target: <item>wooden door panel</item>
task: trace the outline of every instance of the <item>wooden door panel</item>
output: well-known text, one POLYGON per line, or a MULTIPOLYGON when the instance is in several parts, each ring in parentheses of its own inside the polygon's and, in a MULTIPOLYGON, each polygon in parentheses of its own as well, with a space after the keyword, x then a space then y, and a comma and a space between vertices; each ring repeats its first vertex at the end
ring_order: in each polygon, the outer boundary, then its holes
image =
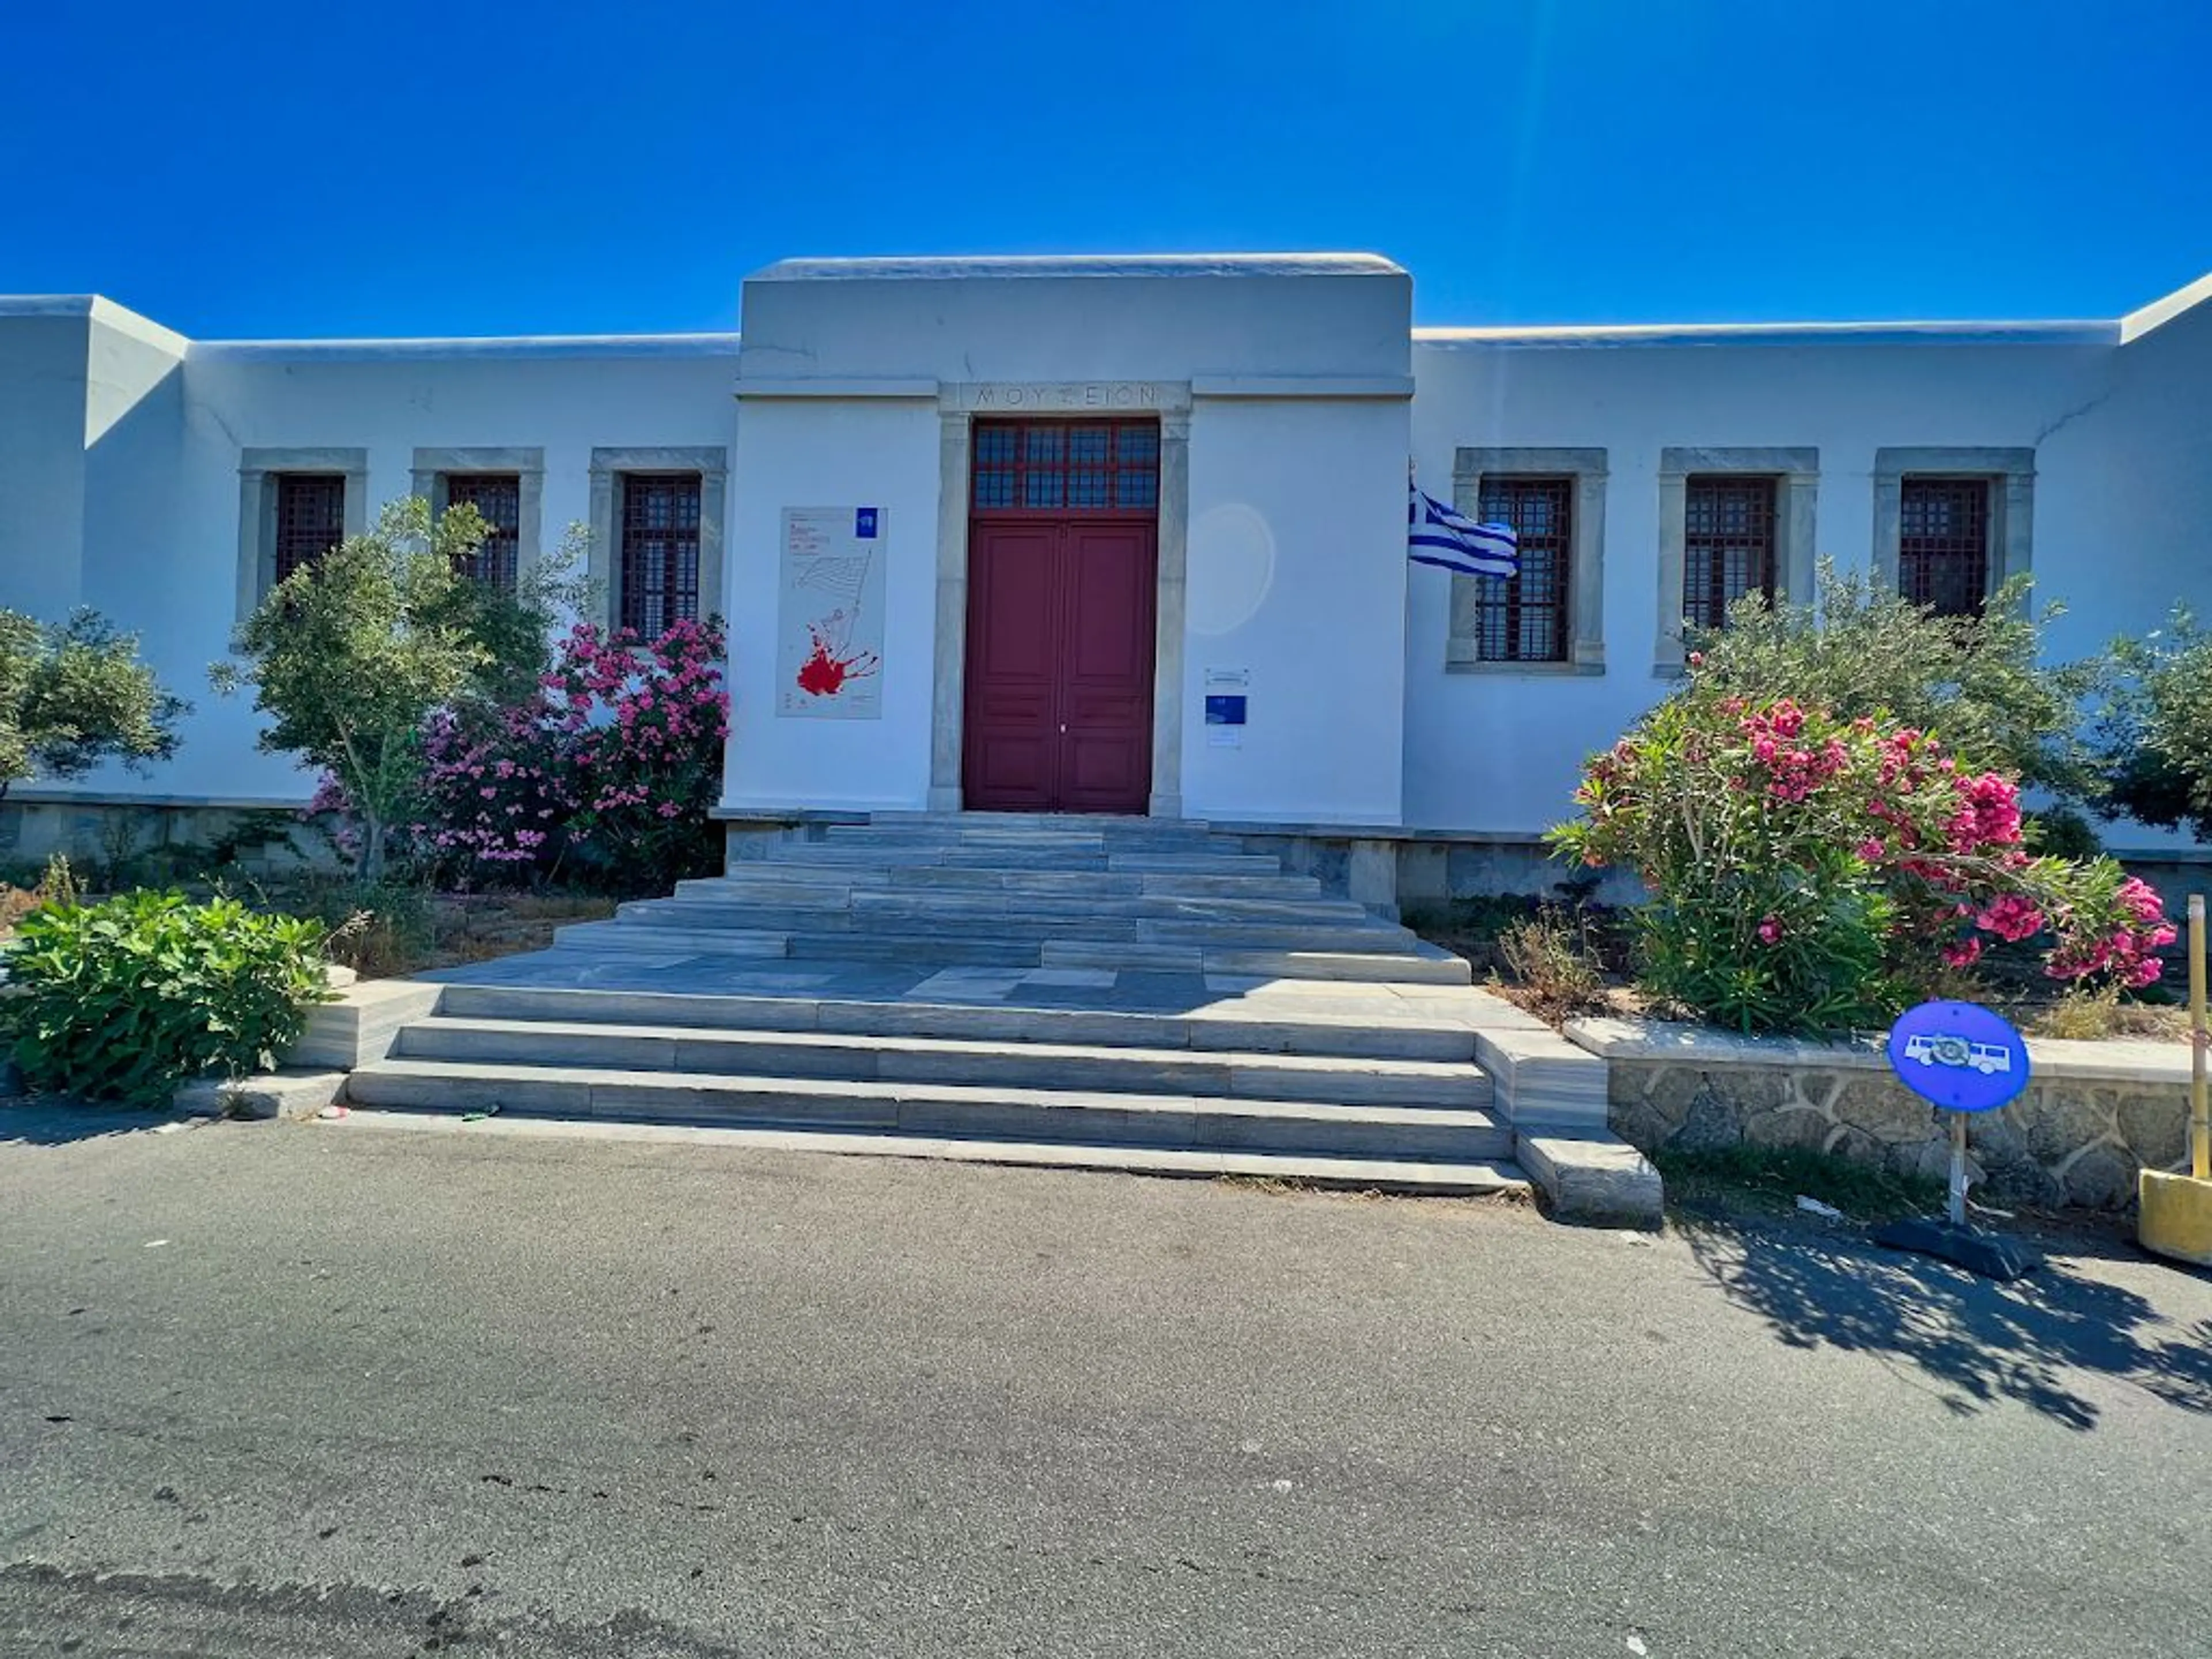
POLYGON ((978 526, 971 537, 963 789, 968 805, 982 810, 1044 810, 1051 805, 1058 720, 1055 712, 1060 598, 1057 571, 1057 536, 1054 526, 978 526))
POLYGON ((1062 545, 1068 597, 1068 646, 1063 665, 1061 702, 1065 726, 1060 793, 1073 810, 1142 813, 1149 799, 1157 568, 1154 527, 1149 524, 1070 522, 1062 545))

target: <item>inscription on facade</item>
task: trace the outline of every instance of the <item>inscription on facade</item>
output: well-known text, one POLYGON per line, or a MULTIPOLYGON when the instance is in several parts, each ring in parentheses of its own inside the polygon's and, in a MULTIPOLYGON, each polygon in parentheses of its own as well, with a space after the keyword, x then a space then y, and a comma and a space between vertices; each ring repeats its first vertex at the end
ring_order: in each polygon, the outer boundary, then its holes
POLYGON ((973 387, 969 407, 980 411, 1157 411, 1168 401, 1157 383, 1115 381, 1048 384, 1038 383, 985 383, 973 387))

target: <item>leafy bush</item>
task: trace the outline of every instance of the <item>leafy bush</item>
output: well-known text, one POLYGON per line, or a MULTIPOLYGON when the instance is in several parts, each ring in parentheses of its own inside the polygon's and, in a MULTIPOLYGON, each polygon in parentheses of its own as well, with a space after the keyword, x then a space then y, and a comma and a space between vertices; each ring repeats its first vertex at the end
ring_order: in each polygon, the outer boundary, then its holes
POLYGON ((17 1062, 30 1086, 93 1098, 151 1102, 165 1098, 179 1082, 212 1073, 232 1077, 269 1066, 302 1035, 309 1006, 328 998, 319 923, 255 913, 234 899, 194 903, 178 892, 137 891, 89 906, 56 904, 25 915, 6 959, 9 987, 0 1012, 17 1062))
POLYGON ((80 777, 106 760, 118 760, 133 771, 173 754, 179 742, 173 727, 190 706, 164 690, 137 655, 137 641, 90 610, 80 610, 58 626, 45 626, 21 612, 0 609, 0 798, 13 783, 35 778, 59 780, 80 777))
POLYGON ((2112 647, 2118 672, 2096 736, 2106 789, 2099 808, 2108 817, 2124 812, 2143 823, 2168 828, 2185 826, 2201 840, 2212 839, 2212 638, 2185 610, 2177 610, 2166 628, 2142 639, 2124 639, 2112 647))
POLYGON ((2027 787, 2079 800, 2100 793, 2095 757, 2080 734, 2082 704, 2103 686, 2109 669, 2102 659, 2052 666, 2041 662, 2045 629, 2063 613, 2057 605, 2031 615, 2027 580, 2015 577, 1990 597, 1978 617, 1944 617, 1859 574, 1841 574, 1824 561, 1820 569, 1820 605, 1774 604, 1752 593, 1731 609, 1725 629, 1691 633, 1691 679, 1756 704, 1789 697, 1847 720, 1875 715, 1922 731, 1939 731, 1961 766, 1999 772, 2027 787))
POLYGON ((1833 1030, 1879 1025, 1977 962, 1991 938, 2015 944, 2049 934, 2045 970, 2055 978, 2148 985, 2161 970, 2155 951, 2174 939, 2154 892, 2107 858, 2082 862, 2031 855, 2025 846, 2017 784, 1998 773, 1967 769, 1928 732, 1866 714, 1849 720, 1785 698, 1754 703, 1696 675, 1605 755, 1590 761, 1577 798, 1583 817, 1553 831, 1554 843, 1587 865, 1624 864, 1637 869, 1652 897, 1635 913, 1645 984, 1657 996, 1741 1030, 1833 1030))
POLYGON ((451 711, 430 726, 421 811, 409 836, 433 865, 471 886, 556 872, 618 892, 664 890, 677 879, 718 867, 719 835, 708 815, 720 796, 728 706, 720 676, 724 635, 714 622, 680 622, 648 643, 626 630, 609 635, 590 623, 573 628, 530 697, 493 711, 451 711))

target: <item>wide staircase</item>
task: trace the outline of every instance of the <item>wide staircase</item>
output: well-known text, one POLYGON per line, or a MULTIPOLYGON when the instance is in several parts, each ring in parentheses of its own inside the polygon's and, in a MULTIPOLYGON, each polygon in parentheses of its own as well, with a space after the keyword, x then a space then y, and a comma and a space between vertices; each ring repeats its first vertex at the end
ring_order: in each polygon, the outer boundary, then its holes
POLYGON ((1467 963, 1201 824, 1133 819, 888 814, 779 842, 667 897, 625 905, 612 920, 562 928, 551 951, 451 971, 435 1013, 401 1030, 390 1056, 354 1073, 349 1096, 362 1107, 452 1112, 473 1110, 730 1127, 779 1145, 1291 1180, 1395 1189, 1474 1192, 1520 1184, 1510 1127, 1493 1114, 1491 1079, 1474 1064, 1467 963))

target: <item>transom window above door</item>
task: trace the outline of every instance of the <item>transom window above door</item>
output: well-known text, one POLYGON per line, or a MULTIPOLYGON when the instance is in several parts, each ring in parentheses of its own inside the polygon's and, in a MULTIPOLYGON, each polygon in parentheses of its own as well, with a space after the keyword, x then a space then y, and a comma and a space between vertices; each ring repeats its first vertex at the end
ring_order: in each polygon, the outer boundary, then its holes
POLYGON ((972 436, 971 501, 977 513, 1153 513, 1158 504, 1160 428, 1154 421, 977 421, 972 436))

